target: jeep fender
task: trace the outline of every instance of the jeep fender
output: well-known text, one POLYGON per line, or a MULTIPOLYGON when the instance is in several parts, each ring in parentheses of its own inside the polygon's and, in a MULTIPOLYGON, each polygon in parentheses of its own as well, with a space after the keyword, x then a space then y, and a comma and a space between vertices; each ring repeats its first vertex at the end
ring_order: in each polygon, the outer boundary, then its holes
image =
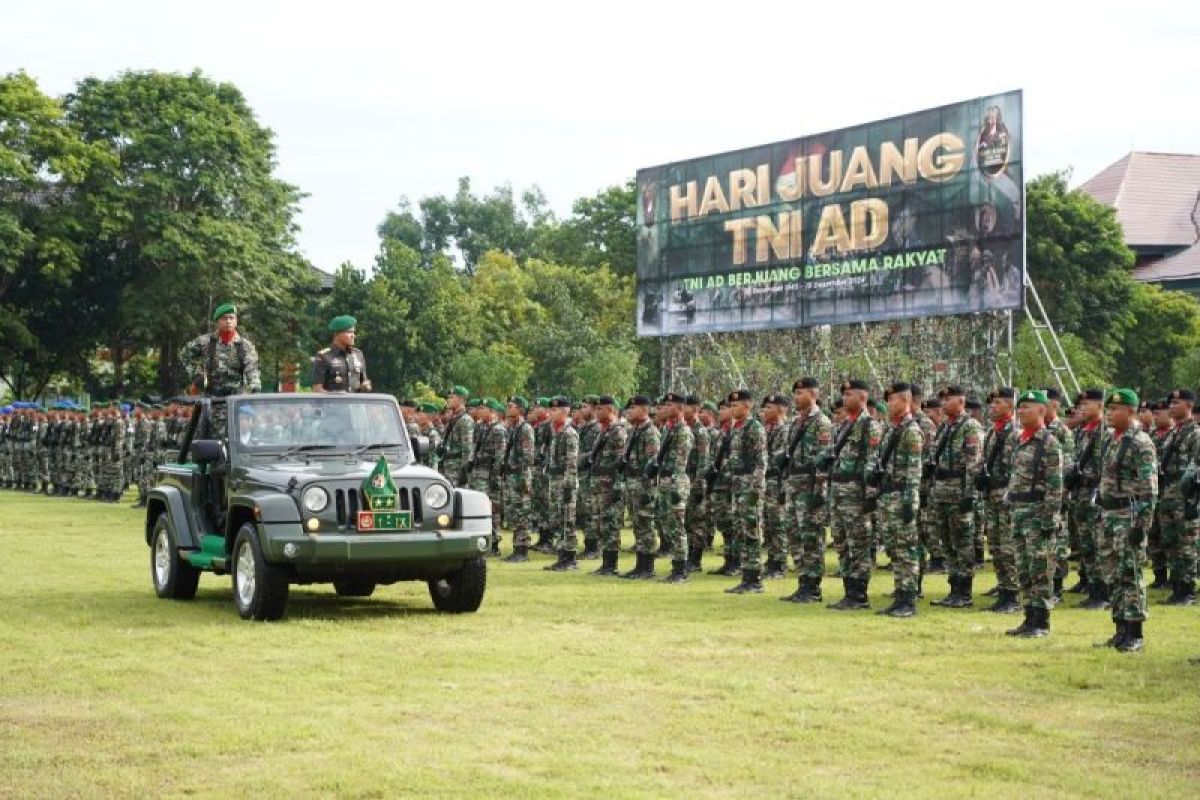
POLYGON ((146 544, 150 545, 154 526, 160 514, 167 513, 178 547, 182 549, 199 549, 199 543, 192 519, 188 513, 186 503, 180 490, 174 486, 160 485, 151 489, 148 494, 145 527, 146 544))

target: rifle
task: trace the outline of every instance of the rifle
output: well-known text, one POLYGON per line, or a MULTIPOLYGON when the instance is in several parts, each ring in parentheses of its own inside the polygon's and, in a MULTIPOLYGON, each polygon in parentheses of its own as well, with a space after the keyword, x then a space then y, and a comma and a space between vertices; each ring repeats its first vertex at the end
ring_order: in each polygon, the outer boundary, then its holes
POLYGON ((732 440, 732 429, 723 433, 723 439, 713 464, 709 469, 705 476, 706 488, 710 494, 724 464, 731 452, 732 440))

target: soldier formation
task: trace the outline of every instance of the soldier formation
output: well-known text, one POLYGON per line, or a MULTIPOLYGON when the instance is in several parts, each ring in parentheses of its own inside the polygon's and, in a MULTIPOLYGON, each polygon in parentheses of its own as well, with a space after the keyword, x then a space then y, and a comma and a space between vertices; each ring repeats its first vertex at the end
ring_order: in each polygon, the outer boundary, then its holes
POLYGON ((954 610, 975 607, 974 577, 990 553, 998 580, 988 612, 1025 615, 1007 634, 1030 639, 1049 635, 1051 612, 1070 591, 1086 595, 1081 608, 1111 611, 1115 635, 1098 645, 1129 652, 1143 648, 1148 595, 1141 575, 1147 551, 1156 578, 1150 589, 1169 589, 1168 605, 1194 605, 1200 506, 1200 417, 1189 389, 1147 407, 1128 389, 1082 391, 1064 417, 1060 391, 998 388, 981 404, 953 385, 926 399, 915 383, 895 382, 875 401, 865 381, 846 381, 831 405, 823 401, 816 378, 796 380, 790 395, 772 394, 758 401, 744 388, 716 403, 668 392, 656 400, 638 394, 621 405, 610 395, 590 395, 573 404, 565 397, 477 399, 462 385, 448 391, 445 407, 403 402, 411 430, 438 442, 422 459, 452 482, 488 493, 494 505, 492 554, 499 555, 502 525, 514 532, 509 562, 527 562, 532 549, 557 556, 547 571, 577 571, 580 558, 601 560, 592 575, 654 580, 657 559, 671 562, 665 583, 683 583, 699 570, 721 532, 723 563, 708 573, 741 578, 728 594, 762 593, 765 580, 783 577, 794 564, 799 585, 781 601, 821 603, 828 529, 843 595, 827 607, 836 610, 870 609, 869 586, 880 550, 888 556, 895 589, 881 615, 902 618, 916 615, 925 574, 947 572, 950 592, 932 604, 954 610), (635 565, 621 572, 621 532, 628 520, 635 565), (1063 589, 1071 561, 1078 562, 1078 583, 1063 589))

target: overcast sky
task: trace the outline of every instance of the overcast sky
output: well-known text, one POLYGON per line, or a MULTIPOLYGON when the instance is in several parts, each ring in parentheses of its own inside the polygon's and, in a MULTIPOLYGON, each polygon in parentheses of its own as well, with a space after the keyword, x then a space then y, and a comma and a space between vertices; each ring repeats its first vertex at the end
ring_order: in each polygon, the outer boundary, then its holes
POLYGON ((639 167, 785 139, 1014 88, 1025 89, 1025 166, 1029 176, 1070 166, 1077 184, 1133 149, 1200 153, 1200 17, 1193 3, 854 2, 594 3, 448 2, 424 3, 155 1, 5 3, 0 19, 0 73, 24 68, 52 95, 63 94, 84 76, 112 77, 124 69, 200 70, 240 87, 262 122, 277 133, 279 175, 309 193, 300 221, 302 250, 317 266, 330 271, 345 260, 369 267, 376 251, 375 226, 400 198, 453 193, 459 176, 468 175, 481 191, 509 181, 517 189, 540 184, 558 214, 568 214, 572 200, 631 177, 639 167))

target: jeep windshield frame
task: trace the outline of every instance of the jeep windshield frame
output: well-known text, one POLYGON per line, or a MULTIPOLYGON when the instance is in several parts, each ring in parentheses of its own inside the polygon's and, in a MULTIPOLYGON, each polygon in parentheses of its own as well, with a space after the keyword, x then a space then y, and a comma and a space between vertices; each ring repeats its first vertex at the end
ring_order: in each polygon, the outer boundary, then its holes
POLYGON ((381 453, 392 463, 403 466, 414 462, 412 446, 396 400, 387 395, 347 394, 305 394, 240 395, 229 397, 228 437, 230 456, 293 456, 302 454, 304 458, 328 456, 351 456, 377 459, 381 453), (369 447, 381 442, 391 443, 389 447, 369 447))

